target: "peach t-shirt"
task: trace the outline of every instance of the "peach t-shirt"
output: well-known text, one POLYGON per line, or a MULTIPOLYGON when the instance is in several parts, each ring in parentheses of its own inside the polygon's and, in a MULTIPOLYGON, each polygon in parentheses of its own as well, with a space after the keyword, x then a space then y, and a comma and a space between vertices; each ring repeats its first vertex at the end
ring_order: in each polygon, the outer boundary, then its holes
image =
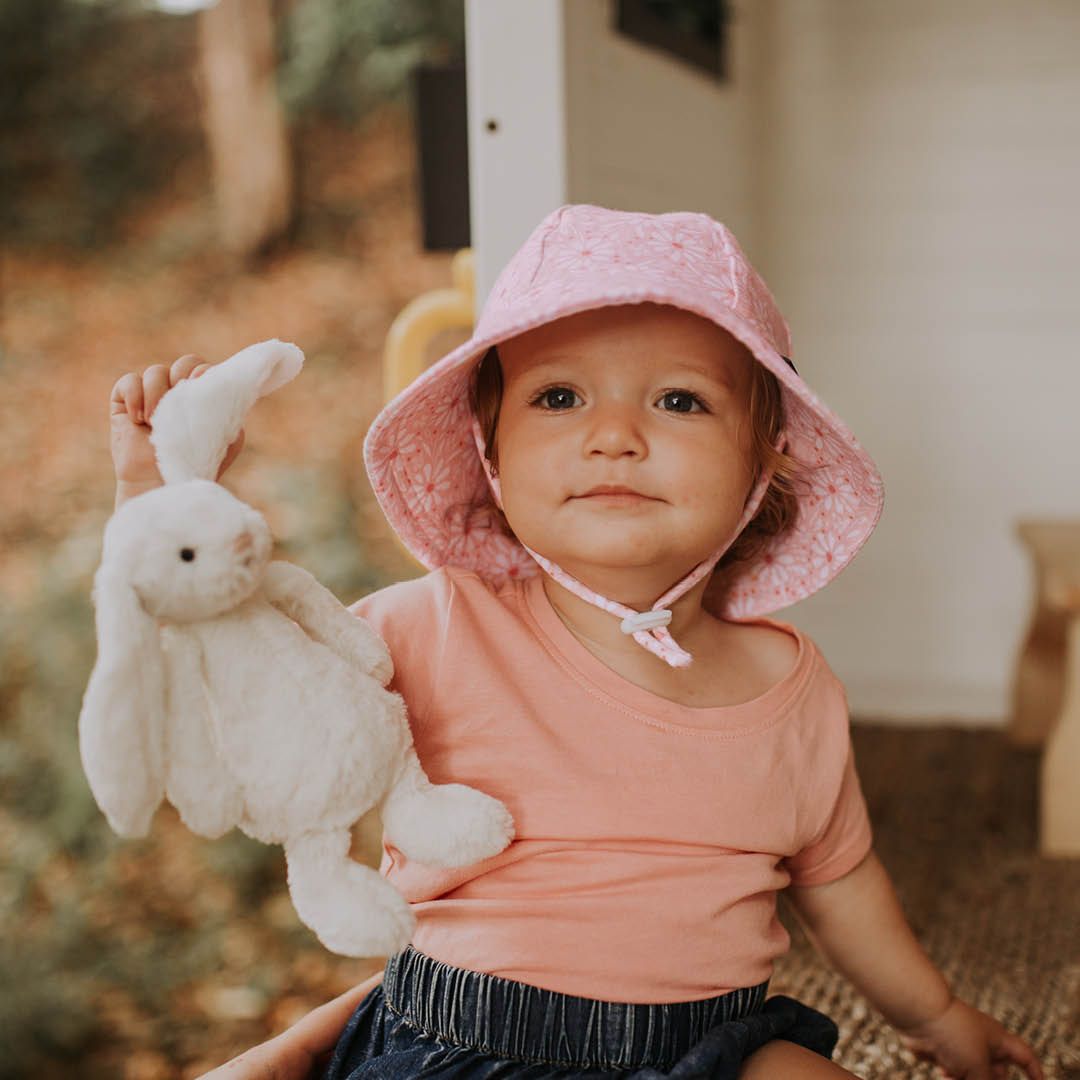
POLYGON ((381 870, 411 903, 418 920, 413 945, 441 961, 569 994, 629 1002, 672 1002, 706 998, 768 979, 775 958, 787 950, 790 938, 775 914, 775 893, 790 883, 806 885, 830 881, 853 869, 871 847, 871 830, 853 759, 845 691, 811 640, 789 623, 761 619, 796 636, 799 654, 791 672, 763 694, 743 704, 700 708, 681 705, 632 684, 604 665, 577 640, 552 608, 538 576, 493 590, 473 571, 445 568, 379 590, 350 606, 383 636, 395 661, 394 688, 407 703, 417 752, 432 782, 464 782, 503 800, 515 819, 516 839, 497 857, 460 869, 438 869, 408 860, 386 836, 381 870))

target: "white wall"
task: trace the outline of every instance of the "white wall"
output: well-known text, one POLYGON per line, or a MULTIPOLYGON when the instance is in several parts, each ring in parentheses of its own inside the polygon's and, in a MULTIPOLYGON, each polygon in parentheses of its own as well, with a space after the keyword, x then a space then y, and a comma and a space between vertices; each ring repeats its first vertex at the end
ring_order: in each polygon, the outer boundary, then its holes
POLYGON ((1027 559, 1012 530, 1018 515, 1080 516, 1080 306, 1076 301, 1080 272, 1080 64, 1080 5, 1064 0, 914 0, 776 0, 764 31, 772 86, 760 129, 771 166, 761 229, 762 269, 786 312, 801 373, 848 422, 878 462, 886 482, 886 509, 877 531, 850 567, 826 590, 788 611, 818 639, 847 683, 853 707, 862 713, 1003 720, 1007 712, 1013 656, 1025 630, 1031 582, 1027 559))
POLYGON ((466 0, 466 22, 468 133, 470 168, 470 213, 478 309, 504 264, 546 214, 566 201, 567 169, 563 0, 466 0))
POLYGON ((687 209, 701 210, 728 224, 744 243, 752 243, 757 221, 754 204, 754 183, 752 58, 747 56, 749 43, 746 33, 737 34, 730 59, 733 76, 725 83, 612 30, 613 5, 607 2, 564 0, 567 101, 567 199, 656 213, 687 209))
MULTIPOLYGON (((1080 4, 1066 0, 738 0, 733 31, 734 82, 726 86, 612 33, 607 0, 565 0, 566 184, 561 201, 589 201, 640 210, 702 209, 727 222, 766 278, 792 327, 795 362, 812 386, 846 421, 878 462, 886 483, 886 511, 873 537, 837 580, 813 598, 780 613, 810 631, 846 684, 854 713, 885 718, 1002 721, 1007 711, 1013 655, 1025 629, 1032 578, 1012 525, 1018 515, 1080 516, 1080 208, 1080 4)), ((541 214, 521 216, 517 245, 541 214)), ((514 216, 513 196, 502 194, 506 214, 514 216)))

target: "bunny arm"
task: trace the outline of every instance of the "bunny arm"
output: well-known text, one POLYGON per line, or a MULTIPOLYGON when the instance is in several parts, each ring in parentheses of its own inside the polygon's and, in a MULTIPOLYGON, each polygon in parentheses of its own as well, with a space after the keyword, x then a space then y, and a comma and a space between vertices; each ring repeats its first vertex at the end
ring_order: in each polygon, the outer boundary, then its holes
POLYGON ((243 799, 239 785, 228 771, 218 745, 211 705, 206 692, 201 646, 196 636, 181 625, 162 626, 162 649, 165 660, 166 682, 165 751, 166 795, 187 827, 199 835, 216 839, 238 823, 243 810, 243 799))
POLYGON ((366 620, 352 613, 308 571, 289 562, 277 560, 267 565, 262 586, 264 595, 268 601, 295 621, 314 640, 327 647, 350 664, 358 666, 385 686, 394 674, 393 662, 386 644, 366 620))

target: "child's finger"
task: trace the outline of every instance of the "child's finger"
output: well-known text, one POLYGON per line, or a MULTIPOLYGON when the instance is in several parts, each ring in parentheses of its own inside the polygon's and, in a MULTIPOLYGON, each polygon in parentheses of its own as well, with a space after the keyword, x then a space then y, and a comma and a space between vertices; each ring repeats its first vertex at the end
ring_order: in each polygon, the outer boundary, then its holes
POLYGON ((1003 1058, 1014 1063, 1022 1069, 1030 1080, 1044 1080, 1044 1075, 1041 1063, 1030 1045, 1017 1035, 1009 1032, 1003 1036, 1000 1046, 996 1050, 995 1057, 1003 1058))
POLYGON ((206 371, 210 369, 211 365, 205 362, 200 364, 192 370, 191 375, 192 378, 197 378, 203 374, 206 371))
POLYGON ((193 374, 196 367, 203 363, 202 357, 195 354, 186 354, 173 361, 169 371, 169 378, 171 386, 193 374))
POLYGON ((170 387, 169 378, 169 370, 164 364, 154 364, 144 370, 142 378, 143 383, 144 413, 146 420, 150 420, 158 403, 170 387))
POLYGON ((115 416, 127 412, 132 423, 137 424, 142 422, 144 404, 142 378, 135 372, 128 372, 119 378, 113 386, 110 397, 110 415, 115 416))

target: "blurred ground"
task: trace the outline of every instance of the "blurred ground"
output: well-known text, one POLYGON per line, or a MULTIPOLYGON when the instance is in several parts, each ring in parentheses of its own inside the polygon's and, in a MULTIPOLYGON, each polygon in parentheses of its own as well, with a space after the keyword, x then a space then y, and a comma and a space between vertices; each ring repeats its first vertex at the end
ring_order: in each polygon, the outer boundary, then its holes
POLYGON ((0 1076, 160 1078, 196 1076, 365 977, 373 964, 335 958, 297 921, 285 890, 282 852, 234 833, 214 843, 191 835, 166 804, 145 841, 114 838, 91 799, 78 758, 75 721, 95 653, 90 588, 114 494, 106 417, 111 387, 119 375, 193 351, 216 363, 251 342, 274 336, 300 344, 308 359, 301 377, 252 411, 242 455, 226 477, 227 486, 267 515, 282 555, 310 569, 345 602, 418 569, 395 545, 373 503, 359 458, 362 435, 381 402, 381 350, 389 322, 412 296, 448 283, 450 253, 421 253, 409 116, 401 105, 387 105, 354 131, 324 125, 303 136, 304 210, 293 247, 242 273, 215 251, 203 161, 188 160, 164 195, 123 220, 119 242, 88 254, 4 251, 0 321, 0 550, 0 845, 6 854, 0 874, 0 1076))

